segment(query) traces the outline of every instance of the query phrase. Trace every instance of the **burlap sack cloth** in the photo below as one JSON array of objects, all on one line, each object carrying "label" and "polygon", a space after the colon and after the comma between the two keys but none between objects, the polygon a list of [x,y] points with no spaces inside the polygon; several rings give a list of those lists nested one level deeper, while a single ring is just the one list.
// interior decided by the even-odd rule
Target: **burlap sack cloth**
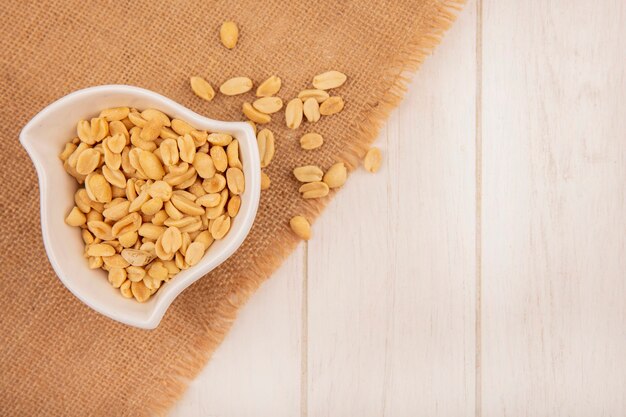
[{"label": "burlap sack cloth", "polygon": [[[232,324],[240,307],[298,243],[289,229],[288,218],[299,213],[315,218],[329,199],[315,202],[300,199],[291,169],[311,162],[324,168],[340,160],[355,169],[386,116],[403,95],[407,72],[415,69],[436,44],[453,19],[461,0],[317,1],[232,1],[156,2],[148,0],[83,2],[54,0],[4,4],[0,19],[0,117],[1,127],[0,274],[0,415],[39,416],[128,416],[163,415],[182,394],[188,382],[201,370]],[[154,90],[214,119],[241,120],[241,102],[253,100],[252,93],[236,97],[217,96],[210,104],[194,96],[189,87],[190,75],[202,75],[216,86],[230,77],[246,75],[257,83],[276,73],[284,82],[279,95],[287,101],[309,86],[313,75],[333,68],[348,74],[348,82],[334,93],[344,96],[345,111],[292,131],[285,128],[283,112],[276,114],[269,128],[275,132],[278,152],[267,171],[272,181],[270,190],[262,192],[261,204],[254,228],[241,249],[221,267],[189,288],[173,303],[157,330],[145,331],[119,324],[88,309],[63,287],[48,262],[40,235],[38,185],[34,168],[18,141],[18,133],[28,120],[49,103],[74,90],[102,84],[130,84]],[[227,50],[219,43],[218,28],[223,21],[232,19],[238,23],[241,35],[236,50]],[[299,147],[298,137],[311,130],[322,134],[326,141],[319,150],[304,152]]]}]

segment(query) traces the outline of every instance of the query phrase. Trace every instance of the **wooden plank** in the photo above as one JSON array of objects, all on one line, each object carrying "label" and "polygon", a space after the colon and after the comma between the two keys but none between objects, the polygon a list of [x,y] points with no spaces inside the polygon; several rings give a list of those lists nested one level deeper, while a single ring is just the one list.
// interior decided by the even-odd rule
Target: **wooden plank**
[{"label": "wooden plank", "polygon": [[191,384],[187,392],[171,413],[171,417],[196,416],[243,416],[257,417],[261,416],[290,417],[299,415],[301,408],[300,400],[301,364],[302,288],[304,277],[304,244],[300,246],[281,267],[258,291],[243,308],[229,333],[203,371]]},{"label": "wooden plank", "polygon": [[342,191],[314,227],[308,251],[308,303],[307,410],[308,416],[402,416],[417,415],[440,416],[474,415],[475,299],[475,176],[475,5],[471,1],[432,58],[422,67],[400,109],[395,112],[377,143],[386,156],[381,171],[374,176],[361,170],[352,175]]},{"label": "wooden plank", "polygon": [[622,0],[587,2],[505,1],[483,0],[483,64],[482,123],[483,127],[482,328],[482,416],[626,416],[626,215],[626,39],[624,27],[626,8]]}]

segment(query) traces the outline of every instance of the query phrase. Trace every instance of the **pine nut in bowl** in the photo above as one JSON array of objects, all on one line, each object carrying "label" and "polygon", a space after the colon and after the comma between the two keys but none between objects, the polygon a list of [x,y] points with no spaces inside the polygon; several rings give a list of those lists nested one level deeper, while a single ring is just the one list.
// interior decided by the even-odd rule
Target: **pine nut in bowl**
[{"label": "pine nut in bowl", "polygon": [[[49,260],[60,280],[74,295],[94,310],[119,322],[145,329],[156,328],[172,301],[186,288],[226,260],[244,241],[254,222],[260,198],[260,163],[255,134],[248,123],[219,121],[206,118],[167,98],[151,91],[131,86],[108,85],[79,90],[60,99],[39,112],[21,131],[20,140],[33,162],[39,178],[42,236]],[[115,118],[121,131],[126,122],[132,134],[116,134],[111,124]],[[155,286],[140,278],[145,273],[157,280]],[[130,179],[126,168],[136,174]],[[150,259],[140,259],[149,252]]]}]

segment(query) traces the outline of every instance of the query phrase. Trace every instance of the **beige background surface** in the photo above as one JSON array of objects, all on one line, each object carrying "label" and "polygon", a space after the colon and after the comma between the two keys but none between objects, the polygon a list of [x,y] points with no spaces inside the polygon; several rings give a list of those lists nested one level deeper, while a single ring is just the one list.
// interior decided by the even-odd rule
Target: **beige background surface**
[{"label": "beige background surface", "polygon": [[[72,0],[48,0],[44,2],[4,2],[0,22],[0,112],[2,147],[0,154],[0,264],[0,300],[0,413],[18,416],[61,415],[164,416],[206,364],[246,301],[300,243],[287,224],[296,213],[314,220],[331,198],[305,201],[298,194],[299,184],[291,172],[294,167],[313,163],[326,168],[339,160],[355,168],[400,100],[405,84],[404,71],[417,67],[452,22],[458,0],[303,1],[187,0],[168,2],[141,0],[84,2]],[[41,239],[35,169],[17,140],[20,128],[45,105],[79,88],[104,84],[131,84],[156,91],[198,112],[219,120],[240,120],[242,103],[254,99],[253,91],[234,98],[218,95],[209,103],[192,94],[187,77],[200,74],[216,86],[231,77],[245,75],[258,82],[275,73],[282,78],[281,98],[288,99],[310,84],[311,77],[332,68],[350,74],[346,83],[331,93],[343,96],[346,108],[314,126],[307,124],[298,131],[288,129],[278,116],[267,126],[275,133],[277,151],[271,165],[265,169],[273,185],[263,192],[254,228],[235,255],[175,299],[158,328],[149,332],[123,325],[94,312],[69,293],[51,269]],[[236,49],[228,50],[217,42],[217,29],[227,17],[235,20],[242,31]],[[297,139],[310,130],[322,134],[325,145],[312,152],[302,152]],[[284,370],[269,369],[286,378],[290,388],[301,370],[279,355],[276,362],[286,364]],[[294,317],[290,303],[287,308],[267,306],[258,317]],[[306,313],[294,323],[311,325],[311,334],[320,330],[310,318],[315,314],[297,303],[294,311]],[[276,338],[257,349],[275,351],[283,342]],[[333,298],[307,292],[301,303],[318,298],[333,303]],[[274,397],[266,396],[268,405],[285,403],[282,390]],[[274,303],[299,302],[292,292],[283,298],[274,298]],[[309,397],[308,389],[298,385],[299,403]],[[305,376],[310,376],[316,361],[306,358]],[[302,360],[303,349],[288,350]],[[244,386],[249,376],[237,380],[237,386]],[[258,397],[245,398],[255,407]],[[267,388],[278,386],[266,377]],[[313,345],[301,343],[313,355]],[[362,291],[351,286],[350,296]]]},{"label": "beige background surface", "polygon": [[626,5],[620,0],[566,2],[471,0],[436,52],[419,71],[405,100],[383,130],[377,143],[385,152],[384,169],[376,176],[357,171],[314,228],[315,239],[301,246],[243,309],[231,332],[171,416],[525,416],[622,416],[626,414],[626,157]]}]

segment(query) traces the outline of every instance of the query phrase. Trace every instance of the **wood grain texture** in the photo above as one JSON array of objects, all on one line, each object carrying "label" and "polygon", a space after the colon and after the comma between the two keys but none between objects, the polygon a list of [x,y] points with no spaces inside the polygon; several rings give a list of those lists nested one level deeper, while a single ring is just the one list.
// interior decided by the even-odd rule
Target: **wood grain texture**
[{"label": "wood grain texture", "polygon": [[626,59],[626,4],[621,0],[590,2],[501,1],[485,0],[483,5],[482,110],[483,141],[482,314],[482,416],[626,416],[626,216]]},{"label": "wood grain texture", "polygon": [[[470,6],[445,39],[443,44],[421,69],[401,107],[391,118],[376,145],[382,148],[385,158],[381,171],[374,176],[360,169],[353,173],[343,190],[314,227],[314,238],[309,242],[308,263],[308,416],[354,415],[365,416],[464,416],[474,415],[474,399],[475,237],[474,143],[475,121],[475,16]],[[442,65],[455,60],[456,65]]]},{"label": "wood grain texture", "polygon": [[626,416],[626,70],[626,3],[616,0],[594,2],[469,1],[454,27],[417,75],[404,102],[392,116],[376,144],[384,149],[385,162],[377,176],[358,169],[313,229],[314,236],[250,302],[223,345],[172,416],[422,416]]},{"label": "wood grain texture", "polygon": [[302,341],[301,334],[302,317],[301,312],[302,290],[304,275],[305,248],[302,244],[283,264],[270,280],[263,284],[255,295],[241,311],[231,330],[203,371],[191,384],[187,392],[171,413],[171,417],[200,416],[206,417],[225,416],[256,417],[260,416],[287,417],[300,415],[301,404],[300,395]]}]

